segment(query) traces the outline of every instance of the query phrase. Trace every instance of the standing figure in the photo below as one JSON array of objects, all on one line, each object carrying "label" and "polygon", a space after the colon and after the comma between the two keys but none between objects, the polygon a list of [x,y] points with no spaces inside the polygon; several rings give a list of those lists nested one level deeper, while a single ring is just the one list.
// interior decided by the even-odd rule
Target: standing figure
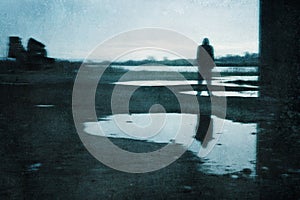
[{"label": "standing figure", "polygon": [[[214,51],[213,47],[209,44],[209,40],[208,38],[204,38],[202,45],[198,46],[197,53],[197,61],[198,69],[201,74],[201,76],[199,75],[199,81],[203,79],[204,78],[205,79],[207,83],[207,87],[210,87],[211,85],[212,74],[212,70],[214,66],[213,62],[214,58]],[[210,95],[212,95],[211,91],[210,93],[209,91]],[[201,77],[202,75],[203,77],[202,79]]]},{"label": "standing figure", "polygon": [[[202,45],[198,46],[197,53],[197,64],[199,73],[198,74],[198,83],[203,85],[203,81],[206,80],[207,84],[207,89],[208,93],[211,97],[213,96],[212,91],[211,84],[212,74],[212,70],[214,66],[214,51],[213,47],[209,44],[209,42],[208,38],[204,38]],[[211,109],[212,111],[211,104],[211,98],[209,98],[210,100],[208,104],[205,106],[209,106],[208,112],[204,115],[199,115],[198,122],[199,122],[198,127],[195,138],[200,141],[201,141],[201,145],[203,149],[209,148],[210,147],[209,143],[214,139],[213,134],[214,136],[213,124],[213,120],[211,117]],[[201,91],[199,91],[197,95],[201,95]],[[201,109],[201,103],[200,105],[200,111]]]}]

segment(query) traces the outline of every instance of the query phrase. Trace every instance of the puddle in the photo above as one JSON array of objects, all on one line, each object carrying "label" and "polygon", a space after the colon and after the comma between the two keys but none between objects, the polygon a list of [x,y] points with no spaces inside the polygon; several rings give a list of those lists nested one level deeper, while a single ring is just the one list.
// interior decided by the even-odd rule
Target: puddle
[{"label": "puddle", "polygon": [[[137,80],[135,81],[126,81],[114,82],[113,84],[123,85],[136,86],[166,86],[187,85],[207,85],[206,81],[190,80]],[[258,76],[223,76],[221,77],[213,77],[212,84],[212,86],[236,87],[251,88],[258,88],[258,86],[249,84],[244,84],[232,83],[230,82],[239,81],[251,81],[255,82],[258,81]]]},{"label": "puddle", "polygon": [[[201,115],[198,132],[196,131],[197,123],[197,116],[192,114],[158,113],[153,114],[134,114],[130,115],[126,114],[107,116],[104,121],[94,122],[88,122],[84,123],[84,131],[89,134],[114,138],[125,138],[157,143],[169,143],[174,142],[180,144],[186,144],[186,141],[194,137],[193,143],[189,146],[189,150],[206,162],[199,165],[199,170],[205,173],[222,175],[235,172],[239,172],[245,169],[249,169],[251,176],[255,175],[256,147],[256,134],[252,134],[257,131],[257,124],[253,123],[249,124],[233,122],[229,120],[223,120],[215,116],[211,117],[213,126],[207,133],[211,135],[206,143],[201,142],[201,136],[199,132],[202,126],[206,134],[207,129],[205,123],[206,119],[203,120]],[[186,135],[175,138],[179,128],[183,129]],[[204,158],[201,153],[204,148],[208,149],[213,148]],[[100,134],[99,124],[102,131]],[[156,126],[151,126],[152,122]],[[209,115],[207,120],[210,122]],[[114,123],[117,119],[118,124]],[[223,124],[223,128],[219,127]],[[157,122],[162,123],[157,125]]]},{"label": "puddle", "polygon": [[212,85],[217,85],[227,87],[235,87],[252,88],[258,88],[258,86],[249,84],[245,84],[231,83],[232,82],[243,81],[247,82],[248,81],[257,82],[258,80],[258,76],[223,76],[221,77],[214,77],[214,80],[212,80]]},{"label": "puddle", "polygon": [[139,86],[167,86],[184,85],[194,85],[198,84],[198,81],[194,80],[177,81],[175,80],[142,80],[138,81],[133,81],[115,82],[114,84],[122,85]]},{"label": "puddle", "polygon": [[44,108],[50,108],[55,106],[51,104],[37,104],[39,105],[35,105],[35,107]]},{"label": "puddle", "polygon": [[[253,176],[257,173],[255,171],[256,169],[255,165],[256,157],[256,141],[257,137],[251,133],[257,132],[257,123],[249,123],[249,124],[233,122],[229,120],[225,120],[223,130],[217,144],[211,152],[207,155],[204,163],[199,166],[199,170],[211,174],[224,174],[243,171],[245,169],[251,169],[251,176]],[[196,141],[190,146],[190,150],[196,153],[199,148],[200,143]]]},{"label": "puddle", "polygon": [[[149,141],[147,142],[164,143],[175,142],[179,144],[183,144],[187,138],[184,137],[175,139],[177,134],[177,130],[181,129],[186,132],[191,133],[190,136],[191,137],[195,136],[196,122],[197,119],[195,115],[185,114],[173,114],[155,113],[153,114],[134,114],[130,115],[124,114],[120,114],[106,117],[105,121],[93,122],[86,122],[84,131],[90,134],[94,135],[105,136],[101,133],[99,133],[99,125],[107,137],[120,138],[135,139]],[[190,123],[181,123],[184,121]],[[145,132],[150,134],[145,135]],[[118,124],[115,123],[117,120]]]},{"label": "puddle", "polygon": [[212,80],[212,85],[218,85],[226,87],[235,87],[252,88],[258,88],[258,86],[257,85],[245,84],[232,83],[232,82],[236,82],[240,81],[247,82],[247,81],[256,82],[258,81],[258,76],[224,76],[220,77],[214,77],[214,80]]},{"label": "puddle", "polygon": [[[137,66],[123,66],[111,65],[112,68],[116,68],[133,71],[151,71],[156,72],[154,71],[165,72],[198,72],[198,67],[194,66],[153,66],[147,65],[141,66],[135,67]],[[257,73],[258,71],[258,67],[256,66],[244,67],[246,66],[242,66],[238,67],[216,67],[211,71],[216,72],[223,72],[234,73],[238,72],[239,73]]]},{"label": "puddle", "polygon": [[[212,91],[212,93],[214,96],[223,97],[259,97],[259,91],[223,91]],[[194,95],[205,96],[209,96],[208,92],[206,91],[196,92],[198,91],[182,91],[184,92],[179,92],[183,94]]]},{"label": "puddle", "polygon": [[36,164],[32,164],[28,166],[26,171],[30,172],[34,171],[38,171],[39,169],[42,165],[41,163],[34,163]]},{"label": "puddle", "polygon": [[7,85],[20,86],[29,85],[29,83],[25,82],[0,82],[1,85]]},{"label": "puddle", "polygon": [[241,80],[246,81],[258,81],[258,76],[222,76],[220,77],[214,77],[214,79],[228,81],[237,81]]}]

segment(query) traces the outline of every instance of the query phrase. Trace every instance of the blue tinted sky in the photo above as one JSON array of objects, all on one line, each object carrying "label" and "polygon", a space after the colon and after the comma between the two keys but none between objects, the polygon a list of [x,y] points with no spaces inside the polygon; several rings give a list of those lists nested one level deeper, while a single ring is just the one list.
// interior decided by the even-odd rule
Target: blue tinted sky
[{"label": "blue tinted sky", "polygon": [[95,46],[108,38],[122,32],[145,27],[160,27],[175,30],[200,43],[204,37],[209,37],[211,42],[215,49],[215,54],[218,56],[229,54],[242,54],[247,51],[250,52],[258,52],[258,0],[188,0],[184,1],[176,0],[133,0],[129,1],[123,0],[84,0],[80,1],[64,0],[26,0],[22,1],[16,0],[0,0],[0,57],[5,56],[7,51],[8,35],[16,35],[22,37],[24,46],[26,46],[28,38],[33,37],[46,44],[49,56],[61,58],[84,58]]}]

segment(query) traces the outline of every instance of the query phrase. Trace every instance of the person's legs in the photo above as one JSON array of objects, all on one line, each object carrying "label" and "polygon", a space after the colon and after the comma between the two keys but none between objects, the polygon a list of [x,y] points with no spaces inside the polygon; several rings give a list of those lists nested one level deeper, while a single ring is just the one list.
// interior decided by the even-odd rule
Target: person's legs
[{"label": "person's legs", "polygon": [[207,90],[209,91],[207,91],[211,97],[213,95],[212,92],[212,74],[211,70],[206,69],[201,71],[201,75],[202,75],[207,84],[206,84],[207,86]]},{"label": "person's legs", "polygon": [[210,70],[208,73],[207,71],[206,78],[208,91],[210,96],[212,96],[213,95],[212,90],[213,92],[212,85],[212,73]]}]

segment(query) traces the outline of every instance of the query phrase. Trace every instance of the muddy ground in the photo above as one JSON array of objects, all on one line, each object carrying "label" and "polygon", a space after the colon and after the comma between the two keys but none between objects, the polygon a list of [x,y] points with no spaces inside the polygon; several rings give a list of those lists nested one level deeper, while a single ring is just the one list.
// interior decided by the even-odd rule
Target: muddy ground
[{"label": "muddy ground", "polygon": [[[227,98],[227,119],[240,122],[253,122],[258,123],[257,146],[256,177],[249,177],[244,171],[223,175],[208,175],[198,170],[198,166],[205,162],[188,151],[172,164],[160,170],[142,174],[133,174],[117,171],[104,165],[89,154],[78,137],[74,124],[72,114],[72,92],[75,73],[63,71],[59,72],[49,70],[45,72],[17,72],[1,73],[0,78],[1,104],[0,125],[1,140],[0,151],[2,160],[0,174],[1,199],[296,199],[300,199],[299,127],[297,121],[299,117],[299,112],[293,108],[293,103],[283,104],[278,100],[266,97],[260,98]],[[163,87],[145,87],[137,92],[131,103],[131,113],[146,113],[153,102],[165,105],[168,112],[180,112],[171,94],[164,91]],[[111,92],[114,86],[108,83],[116,81],[119,76],[117,72],[110,72],[97,92],[96,99],[96,110],[99,118],[111,114],[109,107]],[[137,151],[158,148],[162,145],[153,143],[123,139],[111,139],[114,143],[124,147],[129,146]],[[201,108],[204,113],[208,113],[209,97],[201,97]],[[160,98],[150,98],[153,93],[159,93]],[[122,91],[126,93],[130,86],[125,86]],[[35,105],[49,105],[54,107],[38,107]]]}]

